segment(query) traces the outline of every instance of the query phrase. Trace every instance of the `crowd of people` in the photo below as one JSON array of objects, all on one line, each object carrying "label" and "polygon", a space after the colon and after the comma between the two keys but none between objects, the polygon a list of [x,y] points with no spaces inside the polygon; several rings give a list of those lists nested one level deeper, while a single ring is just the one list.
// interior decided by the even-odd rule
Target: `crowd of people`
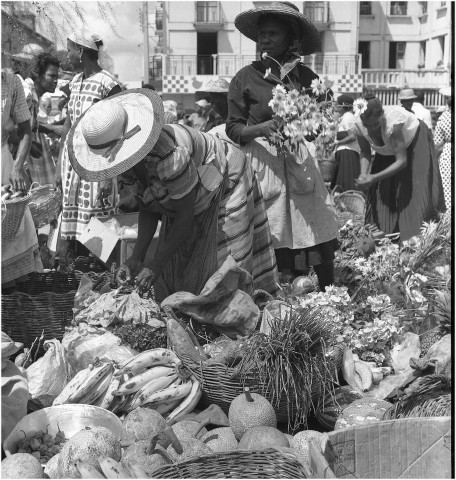
[{"label": "crowd of people", "polygon": [[[239,70],[230,83],[222,79],[212,80],[198,92],[193,113],[183,112],[173,100],[163,100],[151,86],[123,91],[117,77],[102,68],[103,39],[82,30],[67,37],[67,58],[77,73],[69,83],[58,103],[59,114],[50,121],[50,94],[56,91],[60,64],[56,57],[30,44],[11,58],[11,71],[2,70],[2,185],[10,184],[14,190],[27,191],[33,183],[54,185],[62,191],[62,210],[58,222],[53,222],[52,230],[58,238],[56,252],[61,261],[70,250],[85,251],[77,241],[92,217],[110,217],[122,211],[138,211],[138,236],[132,256],[117,271],[119,283],[135,278],[142,289],[154,288],[158,301],[179,290],[199,293],[204,284],[229,255],[253,277],[255,288],[275,294],[283,281],[315,270],[321,291],[334,282],[334,254],[338,247],[336,215],[331,190],[362,190],[367,198],[366,221],[388,234],[397,233],[403,243],[419,233],[422,222],[432,220],[451,206],[451,90],[440,92],[448,98],[449,109],[442,114],[433,131],[431,117],[410,88],[399,92],[400,106],[386,107],[374,96],[356,100],[346,93],[333,98],[340,118],[334,143],[336,171],[331,184],[325,184],[312,155],[314,135],[308,135],[296,150],[279,151],[267,141],[277,126],[269,104],[277,78],[289,88],[308,89],[318,76],[300,61],[303,56],[319,50],[320,36],[315,26],[290,3],[279,2],[241,12],[234,22],[241,34],[258,43],[262,58]],[[32,250],[34,262],[27,266],[16,245],[3,245],[2,283],[40,269],[37,235],[28,212],[20,231],[28,257]],[[147,253],[160,221],[161,225],[157,249],[151,259]]]}]

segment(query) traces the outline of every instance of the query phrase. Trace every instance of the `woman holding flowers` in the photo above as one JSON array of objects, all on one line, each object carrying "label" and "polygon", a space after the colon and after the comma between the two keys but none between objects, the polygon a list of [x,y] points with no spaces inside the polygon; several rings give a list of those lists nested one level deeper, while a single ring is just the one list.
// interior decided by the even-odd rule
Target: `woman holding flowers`
[{"label": "woman holding flowers", "polygon": [[[292,5],[286,2],[279,2],[243,12],[236,17],[235,24],[239,31],[259,44],[263,58],[241,69],[231,81],[228,97],[228,116],[226,130],[228,137],[240,146],[257,172],[266,206],[279,272],[296,275],[313,265],[318,277],[320,288],[324,291],[325,287],[333,283],[334,271],[333,263],[334,251],[337,247],[337,225],[329,194],[321,176],[306,146],[306,138],[312,138],[319,128],[316,102],[311,103],[310,93],[322,94],[318,100],[326,100],[324,93],[326,87],[320,83],[317,75],[301,63],[301,55],[313,53],[318,47],[320,38],[315,26]],[[302,109],[309,112],[305,121],[297,115],[300,101]],[[296,120],[288,123],[280,119],[296,111]],[[282,133],[294,141],[284,143]]]},{"label": "woman holding flowers", "polygon": [[[361,152],[361,174],[355,183],[361,188],[368,191],[366,223],[374,223],[381,230],[387,234],[400,232],[400,241],[406,241],[419,234],[423,223],[436,219],[439,213],[445,211],[445,204],[442,183],[431,132],[426,125],[413,114],[398,106],[384,107],[379,99],[373,98],[369,100],[359,99],[354,102],[355,120],[353,131],[357,137]],[[376,153],[371,166],[371,146]]]}]

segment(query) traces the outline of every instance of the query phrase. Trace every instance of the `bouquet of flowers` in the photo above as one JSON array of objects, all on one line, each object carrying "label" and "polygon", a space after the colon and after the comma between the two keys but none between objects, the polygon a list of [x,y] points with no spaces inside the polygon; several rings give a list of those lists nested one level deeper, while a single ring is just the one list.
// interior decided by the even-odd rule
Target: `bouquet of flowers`
[{"label": "bouquet of flowers", "polygon": [[[273,97],[269,104],[273,112],[273,118],[276,124],[276,131],[269,137],[269,143],[277,148],[279,152],[290,150],[295,152],[308,136],[315,137],[315,145],[322,155],[330,156],[330,152],[334,147],[334,141],[336,134],[339,115],[334,111],[334,103],[328,96],[329,86],[318,79],[313,80],[310,88],[297,90],[291,81],[287,85],[272,74],[271,69],[267,69],[264,78],[273,78],[279,84],[272,89]],[[320,97],[325,94],[325,101],[319,101],[315,98],[310,96],[310,92]],[[262,58],[266,58],[268,53],[264,53]],[[271,56],[269,58],[275,61]]]}]

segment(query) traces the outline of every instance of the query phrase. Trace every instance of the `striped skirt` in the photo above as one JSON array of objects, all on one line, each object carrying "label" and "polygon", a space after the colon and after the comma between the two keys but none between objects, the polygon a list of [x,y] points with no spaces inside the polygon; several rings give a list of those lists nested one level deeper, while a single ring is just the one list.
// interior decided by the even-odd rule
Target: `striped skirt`
[{"label": "striped skirt", "polygon": [[[228,142],[227,170],[218,194],[207,209],[199,215],[195,216],[191,231],[186,241],[181,244],[166,266],[160,278],[154,286],[156,300],[160,302],[169,295],[178,291],[183,291],[199,294],[207,281],[223,263],[228,255],[232,256],[239,266],[252,275],[255,289],[262,289],[272,294],[277,292],[278,275],[272,241],[264,202],[256,175],[243,153],[236,147]],[[172,217],[163,217],[158,247],[166,242],[166,238],[173,221]]]}]

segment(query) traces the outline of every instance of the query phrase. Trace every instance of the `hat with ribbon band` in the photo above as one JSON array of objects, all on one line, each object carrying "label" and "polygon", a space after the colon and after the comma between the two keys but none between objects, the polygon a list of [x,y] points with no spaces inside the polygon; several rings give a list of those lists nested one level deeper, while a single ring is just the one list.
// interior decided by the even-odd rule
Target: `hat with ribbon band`
[{"label": "hat with ribbon band", "polygon": [[162,101],[155,91],[147,89],[130,89],[96,103],[86,111],[72,127],[68,136],[68,152],[70,161],[75,171],[85,181],[105,181],[125,172],[141,161],[152,149],[158,139],[164,123],[164,113]]}]

